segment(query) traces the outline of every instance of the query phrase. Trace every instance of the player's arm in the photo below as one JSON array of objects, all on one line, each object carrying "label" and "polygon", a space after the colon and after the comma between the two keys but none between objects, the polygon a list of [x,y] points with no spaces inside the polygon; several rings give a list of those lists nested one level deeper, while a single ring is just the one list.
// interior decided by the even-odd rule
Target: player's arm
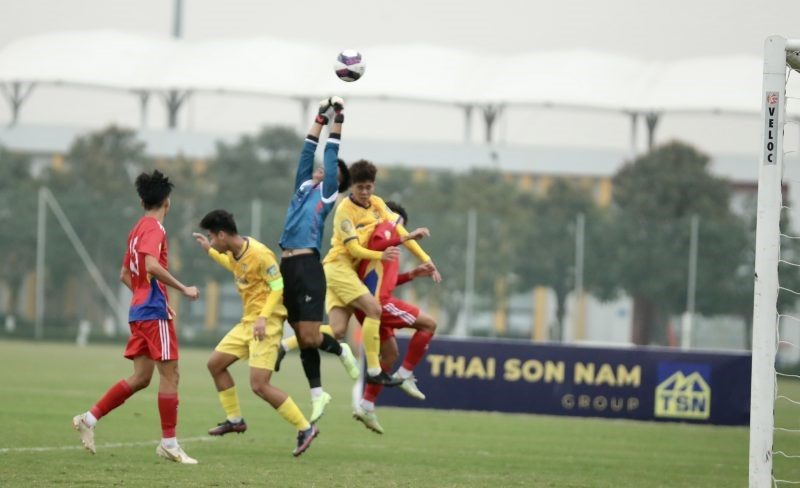
[{"label": "player's arm", "polygon": [[323,203],[330,203],[334,202],[338,196],[338,154],[344,118],[344,102],[342,98],[335,96],[329,99],[330,106],[335,114],[324,153],[324,173],[322,189],[322,199]]},{"label": "player's arm", "polygon": [[434,276],[436,272],[436,269],[431,262],[427,263],[421,264],[414,269],[408,272],[404,273],[398,275],[396,284],[399,286],[413,280],[418,277],[429,276]]},{"label": "player's arm", "polygon": [[330,99],[325,99],[320,102],[319,109],[314,121],[309,129],[302,148],[299,159],[297,169],[294,187],[295,192],[305,182],[312,179],[314,162],[314,157],[322,129],[328,122],[333,110]]},{"label": "player's arm", "polygon": [[413,280],[414,278],[411,273],[412,272],[406,272],[398,275],[396,281],[396,285],[398,286],[406,283]]},{"label": "player's arm", "polygon": [[416,241],[419,238],[430,235],[428,231],[428,234],[418,233],[423,230],[427,232],[427,229],[416,229],[413,235],[406,230],[403,225],[398,223],[396,226],[397,234],[400,236],[404,246],[410,251],[423,263],[431,261],[431,259]]},{"label": "player's arm", "polygon": [[219,253],[219,252],[212,248],[209,248],[207,252],[209,256],[216,262],[228,270],[232,272],[234,271],[233,263],[230,257],[226,254]]},{"label": "player's arm", "polygon": [[130,253],[127,249],[124,255],[123,260],[120,272],[120,281],[129,289],[133,292],[131,274],[130,270],[130,266],[131,258]]},{"label": "player's arm", "polygon": [[259,313],[253,328],[253,336],[255,340],[260,341],[265,337],[267,320],[273,313],[277,305],[282,301],[284,285],[277,262],[270,256],[266,256],[265,260],[260,267],[260,273],[261,277],[266,283],[270,290],[267,296],[267,300]]},{"label": "player's arm", "polygon": [[[319,130],[314,131],[312,125],[312,130],[310,130],[304,141],[299,160],[295,179],[294,190],[295,191],[305,182],[311,179],[313,172],[314,156],[318,142],[319,134]],[[312,135],[316,132],[317,135]],[[314,126],[319,125],[315,123]]]},{"label": "player's arm", "polygon": [[392,260],[399,256],[399,249],[395,247],[387,247],[383,252],[371,250],[362,246],[358,241],[357,237],[352,237],[344,242],[349,254],[354,258],[365,260],[363,259],[378,260]]},{"label": "player's arm", "polygon": [[233,273],[233,263],[227,254],[220,253],[212,248],[211,247],[207,237],[201,233],[193,232],[192,235],[204,251],[216,262]]},{"label": "player's arm", "polygon": [[[432,279],[437,283],[441,282],[441,277],[432,260],[424,251],[415,240],[424,236],[420,233],[417,237],[409,238],[419,231],[422,230],[427,231],[427,228],[417,229],[413,233],[409,233],[399,222],[396,227],[398,235],[405,239],[403,243],[405,247],[411,251],[423,264],[430,264],[433,268]],[[425,235],[426,236],[431,235],[428,231]]]},{"label": "player's arm", "polygon": [[264,273],[264,278],[270,290],[267,300],[259,314],[259,317],[268,318],[272,315],[277,305],[281,303],[283,295],[284,285],[283,279],[279,272],[277,263],[272,260],[272,264],[267,264],[267,267]]},{"label": "player's arm", "polygon": [[357,233],[350,217],[346,211],[337,211],[334,218],[334,231],[341,240],[351,257],[362,260],[366,259],[373,260],[392,260],[399,256],[399,250],[395,247],[390,247],[381,252],[368,249],[360,244]]},{"label": "player's arm", "polygon": [[194,286],[187,287],[174,277],[168,270],[161,266],[157,258],[150,254],[145,254],[145,266],[147,273],[166,285],[171,287],[179,291],[185,296],[191,299],[197,299],[199,296],[199,290]]},{"label": "player's arm", "polygon": [[127,266],[123,265],[120,272],[120,281],[129,289],[133,292],[130,269]]}]

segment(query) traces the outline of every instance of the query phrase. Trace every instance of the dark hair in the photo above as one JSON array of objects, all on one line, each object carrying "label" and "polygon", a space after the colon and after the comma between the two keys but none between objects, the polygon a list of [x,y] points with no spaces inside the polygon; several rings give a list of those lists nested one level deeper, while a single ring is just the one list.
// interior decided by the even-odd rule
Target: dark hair
[{"label": "dark hair", "polygon": [[168,198],[174,186],[167,177],[157,170],[154,170],[152,174],[142,173],[135,179],[135,185],[137,192],[143,203],[145,210],[150,210],[160,208]]},{"label": "dark hair", "polygon": [[338,189],[339,192],[342,193],[349,189],[350,185],[350,181],[351,177],[350,172],[344,160],[343,161],[340,157],[337,162],[339,171],[340,179]]},{"label": "dark hair", "polygon": [[393,212],[399,215],[403,218],[404,225],[408,225],[408,216],[407,212],[403,206],[393,201],[386,201],[386,206]]},{"label": "dark hair", "polygon": [[369,161],[363,159],[351,164],[349,169],[351,181],[351,184],[354,184],[366,182],[374,182],[376,178],[377,170],[374,164]]},{"label": "dark hair", "polygon": [[233,214],[223,209],[217,209],[210,212],[204,216],[199,225],[203,229],[215,233],[222,231],[232,235],[238,234],[238,232]]}]

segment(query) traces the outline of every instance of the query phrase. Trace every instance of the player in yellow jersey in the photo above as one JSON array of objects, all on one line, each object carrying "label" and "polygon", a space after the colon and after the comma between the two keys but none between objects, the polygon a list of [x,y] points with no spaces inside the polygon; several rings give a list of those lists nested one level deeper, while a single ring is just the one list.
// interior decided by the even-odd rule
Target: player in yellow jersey
[{"label": "player in yellow jersey", "polygon": [[216,385],[220,401],[227,416],[226,420],[210,430],[209,435],[223,435],[230,432],[243,433],[247,427],[242,415],[235,384],[228,368],[239,359],[249,359],[250,371],[250,386],[254,393],[270,404],[287,421],[298,429],[297,447],[293,451],[293,456],[298,456],[306,450],[320,431],[315,425],[311,425],[291,398],[285,392],[270,384],[272,374],[287,312],[282,302],[283,281],[274,253],[264,245],[252,238],[239,235],[232,213],[223,210],[210,211],[201,221],[199,226],[209,234],[192,233],[196,240],[212,259],[233,273],[244,308],[241,322],[233,327],[218,344],[211,356],[207,365]]},{"label": "player in yellow jersey", "polygon": [[[348,197],[340,203],[335,212],[333,226],[332,246],[323,262],[327,282],[326,307],[332,328],[337,338],[343,337],[354,309],[361,310],[366,315],[361,328],[367,364],[366,382],[395,387],[403,382],[401,378],[393,378],[381,370],[379,359],[379,331],[382,308],[380,303],[359,278],[356,272],[357,264],[363,259],[382,260],[393,260],[399,255],[399,249],[391,246],[382,252],[370,250],[365,246],[376,225],[382,220],[398,221],[398,216],[391,212],[381,198],[373,194],[377,170],[370,161],[360,160],[350,165],[351,191]],[[441,277],[431,259],[415,241],[430,235],[426,228],[417,229],[410,233],[398,222],[397,229],[402,243],[423,263],[429,263],[433,268],[433,280],[438,283]]]}]

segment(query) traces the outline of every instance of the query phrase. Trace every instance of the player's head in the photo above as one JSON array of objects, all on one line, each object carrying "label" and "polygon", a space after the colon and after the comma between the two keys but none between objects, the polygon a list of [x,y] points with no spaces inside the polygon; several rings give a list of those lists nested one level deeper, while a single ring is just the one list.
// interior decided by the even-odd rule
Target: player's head
[{"label": "player's head", "polygon": [[153,170],[152,174],[142,173],[135,179],[135,185],[143,207],[146,211],[153,210],[157,210],[163,207],[169,208],[169,196],[174,186],[167,177],[157,170]]},{"label": "player's head", "polygon": [[[350,186],[350,173],[346,163],[341,159],[337,159],[338,170],[337,174],[338,190],[341,193],[345,192]],[[316,184],[324,179],[324,166],[319,165],[312,174],[312,179]]]},{"label": "player's head", "polygon": [[200,222],[200,228],[207,231],[211,247],[217,251],[223,253],[230,250],[232,238],[238,236],[238,232],[233,214],[223,209],[216,209],[206,214]]},{"label": "player's head", "polygon": [[386,204],[389,209],[396,214],[400,216],[402,220],[399,223],[404,226],[408,224],[408,215],[406,209],[401,205],[393,201],[387,201]]},{"label": "player's head", "polygon": [[358,203],[365,206],[369,203],[369,200],[374,191],[375,181],[377,173],[377,169],[374,164],[369,161],[363,159],[351,164],[349,169],[351,181],[351,194],[354,200]]},{"label": "player's head", "polygon": [[345,161],[340,158],[337,160],[338,170],[338,184],[339,182],[338,191],[341,193],[343,193],[349,189],[351,184],[351,177],[349,169]]}]

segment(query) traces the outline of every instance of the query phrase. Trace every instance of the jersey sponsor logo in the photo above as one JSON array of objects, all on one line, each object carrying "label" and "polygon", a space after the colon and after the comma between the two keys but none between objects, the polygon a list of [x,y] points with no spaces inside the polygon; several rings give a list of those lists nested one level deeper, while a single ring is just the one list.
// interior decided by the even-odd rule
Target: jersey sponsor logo
[{"label": "jersey sponsor logo", "polygon": [[352,232],[353,228],[353,225],[349,220],[345,220],[341,222],[340,227],[340,228],[342,232],[348,234]]},{"label": "jersey sponsor logo", "polygon": [[710,365],[704,364],[661,362],[658,366],[658,384],[655,390],[655,418],[671,418],[697,420],[709,419],[711,412],[711,384]]}]

